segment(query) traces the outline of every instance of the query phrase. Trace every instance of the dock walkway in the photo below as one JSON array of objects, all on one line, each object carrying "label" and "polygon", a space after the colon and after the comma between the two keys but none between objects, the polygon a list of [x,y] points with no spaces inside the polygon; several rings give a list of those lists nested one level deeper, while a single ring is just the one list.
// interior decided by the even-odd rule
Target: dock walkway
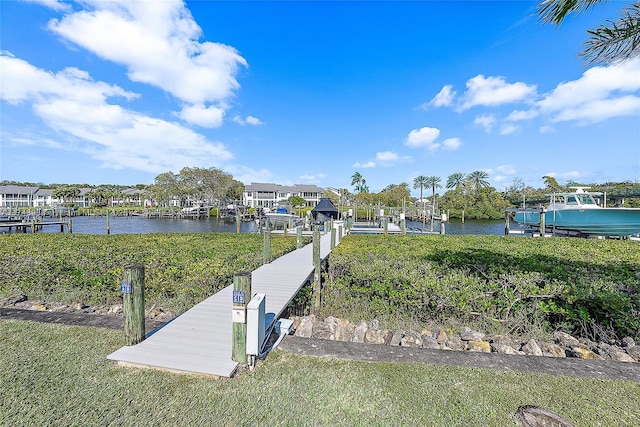
[{"label": "dock walkway", "polygon": [[[232,329],[231,314],[233,285],[230,285],[192,308],[149,336],[146,340],[136,345],[123,347],[106,357],[125,365],[157,368],[177,372],[185,372],[220,377],[231,377],[239,364],[232,360]],[[252,272],[252,293],[266,293],[266,308],[267,318],[276,321],[300,288],[313,276],[313,243],[282,256]],[[327,233],[321,237],[320,255],[323,260],[331,253],[331,234]],[[336,235],[336,245],[340,241]]]}]

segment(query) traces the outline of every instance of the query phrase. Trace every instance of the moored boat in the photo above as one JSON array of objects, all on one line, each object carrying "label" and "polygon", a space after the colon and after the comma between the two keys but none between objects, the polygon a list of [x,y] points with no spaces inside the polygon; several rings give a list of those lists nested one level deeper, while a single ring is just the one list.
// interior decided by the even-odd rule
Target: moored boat
[{"label": "moored boat", "polygon": [[623,208],[619,207],[603,208],[596,203],[593,196],[598,196],[602,193],[584,191],[590,187],[570,187],[576,190],[574,192],[550,194],[550,204],[542,210],[516,210],[513,218],[516,222],[526,225],[540,226],[541,213],[544,213],[544,226],[562,230],[569,230],[589,235],[608,236],[630,236],[640,233],[640,208]]}]

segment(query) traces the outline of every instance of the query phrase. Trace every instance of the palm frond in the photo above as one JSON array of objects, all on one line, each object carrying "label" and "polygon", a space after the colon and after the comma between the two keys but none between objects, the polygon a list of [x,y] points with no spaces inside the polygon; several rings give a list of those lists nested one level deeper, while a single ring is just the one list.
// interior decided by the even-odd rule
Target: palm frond
[{"label": "palm frond", "polygon": [[547,23],[551,23],[559,26],[570,13],[579,14],[584,13],[593,6],[600,3],[608,2],[608,0],[543,0],[537,5],[538,15],[540,20]]},{"label": "palm frond", "polygon": [[609,64],[614,62],[631,58],[640,55],[640,1],[623,10],[619,19],[616,22],[610,21],[596,29],[588,30],[590,37],[584,44],[584,50],[578,54],[584,58],[587,65],[593,65],[599,63]]}]

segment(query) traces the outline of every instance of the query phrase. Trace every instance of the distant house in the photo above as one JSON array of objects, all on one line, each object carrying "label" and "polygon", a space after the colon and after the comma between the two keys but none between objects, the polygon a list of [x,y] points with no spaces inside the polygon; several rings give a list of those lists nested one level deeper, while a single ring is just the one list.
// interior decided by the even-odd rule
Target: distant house
[{"label": "distant house", "polygon": [[323,189],[315,185],[294,184],[293,186],[287,186],[271,183],[253,183],[246,185],[243,195],[243,205],[250,207],[266,207],[270,208],[275,206],[279,201],[285,201],[292,196],[297,196],[303,198],[308,206],[313,207],[317,205],[323,193]]},{"label": "distant house", "polygon": [[53,190],[49,189],[41,189],[39,188],[36,192],[33,199],[32,206],[35,207],[44,207],[56,205],[60,202],[58,199],[53,198]]},{"label": "distant house", "polygon": [[33,202],[36,192],[40,189],[37,187],[33,187],[10,185],[0,186],[0,207],[33,207]]}]

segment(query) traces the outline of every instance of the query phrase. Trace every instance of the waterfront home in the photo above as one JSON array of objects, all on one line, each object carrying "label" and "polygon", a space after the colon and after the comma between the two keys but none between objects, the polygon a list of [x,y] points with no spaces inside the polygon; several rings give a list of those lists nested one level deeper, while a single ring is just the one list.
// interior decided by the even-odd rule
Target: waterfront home
[{"label": "waterfront home", "polygon": [[293,186],[288,186],[271,183],[251,183],[250,185],[246,185],[243,194],[243,205],[254,208],[263,207],[272,208],[276,206],[278,202],[286,201],[290,196],[297,196],[302,198],[306,201],[306,206],[315,207],[319,202],[323,192],[323,189],[315,185],[294,184]]}]

